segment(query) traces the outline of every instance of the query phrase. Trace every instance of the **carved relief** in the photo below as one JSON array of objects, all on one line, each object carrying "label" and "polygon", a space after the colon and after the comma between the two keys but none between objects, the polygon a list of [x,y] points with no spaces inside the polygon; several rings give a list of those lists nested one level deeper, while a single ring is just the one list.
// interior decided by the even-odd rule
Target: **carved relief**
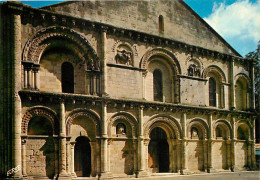
[{"label": "carved relief", "polygon": [[201,73],[200,68],[199,69],[198,65],[194,64],[190,64],[189,68],[188,69],[188,76],[196,76],[200,77]]},{"label": "carved relief", "polygon": [[131,48],[126,45],[122,44],[117,47],[116,52],[115,59],[117,64],[131,65],[132,67],[133,63],[133,54]]},{"label": "carved relief", "polygon": [[198,59],[192,58],[194,57],[190,57],[186,60],[186,64],[188,68],[187,71],[187,75],[189,76],[193,76],[200,77],[201,75],[201,71],[203,67],[203,66],[202,62]]}]

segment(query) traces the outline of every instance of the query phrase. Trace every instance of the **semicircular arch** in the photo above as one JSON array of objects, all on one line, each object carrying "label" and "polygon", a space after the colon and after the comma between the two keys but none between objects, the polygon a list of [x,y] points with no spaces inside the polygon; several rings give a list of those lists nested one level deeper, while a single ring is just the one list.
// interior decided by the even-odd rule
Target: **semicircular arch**
[{"label": "semicircular arch", "polygon": [[[223,127],[227,136],[227,139],[230,139],[232,130],[231,124],[226,120],[221,119],[216,121],[213,123],[213,129],[216,130],[216,129],[219,125]],[[216,134],[213,135],[216,137]]]},{"label": "semicircular arch", "polygon": [[114,126],[117,121],[121,121],[124,123],[126,122],[129,126],[130,124],[130,129],[131,131],[130,136],[137,136],[138,124],[136,117],[132,114],[128,112],[126,112],[122,111],[124,112],[119,112],[112,116],[109,121],[108,128],[108,135],[111,136],[112,134],[112,126]]},{"label": "semicircular arch", "polygon": [[49,120],[52,126],[53,130],[53,134],[56,134],[56,136],[59,132],[59,128],[57,115],[55,111],[50,108],[43,106],[35,106],[27,110],[22,119],[22,129],[21,129],[23,134],[27,134],[29,121],[35,117],[39,116],[42,117],[43,117]]},{"label": "semicircular arch", "polygon": [[70,133],[71,126],[73,122],[73,120],[77,118],[78,117],[86,117],[92,121],[96,127],[97,132],[96,132],[99,137],[101,135],[101,131],[100,116],[94,110],[82,108],[79,108],[74,110],[67,116],[66,121],[66,125],[67,135],[71,134]]},{"label": "semicircular arch", "polygon": [[203,72],[203,78],[207,78],[209,74],[210,73],[214,73],[221,81],[222,82],[226,82],[226,78],[225,74],[222,70],[222,69],[215,65],[211,65],[207,67]]},{"label": "semicircular arch", "polygon": [[166,133],[168,138],[173,138],[180,139],[182,138],[181,127],[179,123],[174,117],[167,115],[159,115],[161,114],[151,117],[148,121],[144,126],[144,135],[147,139],[149,136],[149,135],[153,129],[157,127],[161,127]]},{"label": "semicircular arch", "polygon": [[195,126],[200,128],[201,129],[202,137],[203,139],[207,139],[208,137],[208,133],[209,127],[207,123],[202,119],[195,118],[191,120],[190,120],[187,126],[186,136],[189,137],[189,133],[191,132],[192,127],[194,127]]},{"label": "semicircular arch", "polygon": [[161,48],[154,48],[156,49],[149,50],[149,51],[145,53],[140,62],[140,68],[147,69],[148,69],[148,65],[152,57],[156,56],[165,58],[168,62],[174,69],[174,72],[177,74],[181,74],[181,70],[180,65],[177,59],[174,55],[173,53],[168,50]]},{"label": "semicircular arch", "polygon": [[83,62],[83,64],[85,63],[87,69],[92,70],[100,70],[100,61],[95,51],[90,44],[86,37],[74,30],[64,27],[50,26],[52,27],[44,28],[40,29],[31,39],[26,42],[23,52],[22,59],[23,62],[31,62],[37,64],[41,63],[40,62],[40,58],[44,51],[53,46],[57,43],[61,41],[64,42],[60,44],[67,44],[68,48],[68,49],[72,49],[74,53],[78,55]]}]

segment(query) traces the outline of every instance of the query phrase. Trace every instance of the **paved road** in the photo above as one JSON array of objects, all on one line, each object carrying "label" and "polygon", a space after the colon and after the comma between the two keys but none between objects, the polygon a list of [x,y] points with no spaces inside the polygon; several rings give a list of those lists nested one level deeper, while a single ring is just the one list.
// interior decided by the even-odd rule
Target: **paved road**
[{"label": "paved road", "polygon": [[[135,180],[260,180],[260,171],[246,171],[244,172],[233,172],[215,173],[208,173],[188,175],[179,175],[157,176],[153,176],[148,179],[149,178],[139,178]],[[135,178],[127,178],[127,180],[132,180]]]}]

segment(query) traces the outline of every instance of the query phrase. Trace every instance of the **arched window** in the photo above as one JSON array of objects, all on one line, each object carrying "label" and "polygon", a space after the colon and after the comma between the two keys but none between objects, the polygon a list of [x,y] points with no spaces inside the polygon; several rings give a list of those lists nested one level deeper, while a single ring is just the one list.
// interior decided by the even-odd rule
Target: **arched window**
[{"label": "arched window", "polygon": [[154,101],[161,101],[163,100],[162,87],[162,72],[160,70],[156,69],[155,71],[154,69],[153,76],[153,81],[154,97]]},{"label": "arched window", "polygon": [[216,127],[216,138],[220,138],[223,137],[221,128],[220,127]]},{"label": "arched window", "polygon": [[210,79],[209,77],[209,106],[216,106],[216,83],[215,79],[211,77]]},{"label": "arched window", "polygon": [[159,23],[159,33],[163,33],[164,31],[164,18],[161,14],[158,19]]},{"label": "arched window", "polygon": [[74,93],[74,69],[72,64],[68,62],[64,62],[62,65],[62,75],[61,73],[62,81],[62,92],[67,93]]}]

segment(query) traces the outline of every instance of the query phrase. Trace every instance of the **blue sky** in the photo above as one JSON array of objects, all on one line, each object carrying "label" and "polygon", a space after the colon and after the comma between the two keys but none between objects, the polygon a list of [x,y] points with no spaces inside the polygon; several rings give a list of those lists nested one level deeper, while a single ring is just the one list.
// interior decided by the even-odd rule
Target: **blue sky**
[{"label": "blue sky", "polygon": [[[257,43],[260,39],[260,0],[183,0],[198,14],[210,25],[236,50],[243,56],[249,52],[253,51],[257,48]],[[25,4],[31,5],[33,7],[40,7],[60,2],[62,1],[21,1]]]}]

